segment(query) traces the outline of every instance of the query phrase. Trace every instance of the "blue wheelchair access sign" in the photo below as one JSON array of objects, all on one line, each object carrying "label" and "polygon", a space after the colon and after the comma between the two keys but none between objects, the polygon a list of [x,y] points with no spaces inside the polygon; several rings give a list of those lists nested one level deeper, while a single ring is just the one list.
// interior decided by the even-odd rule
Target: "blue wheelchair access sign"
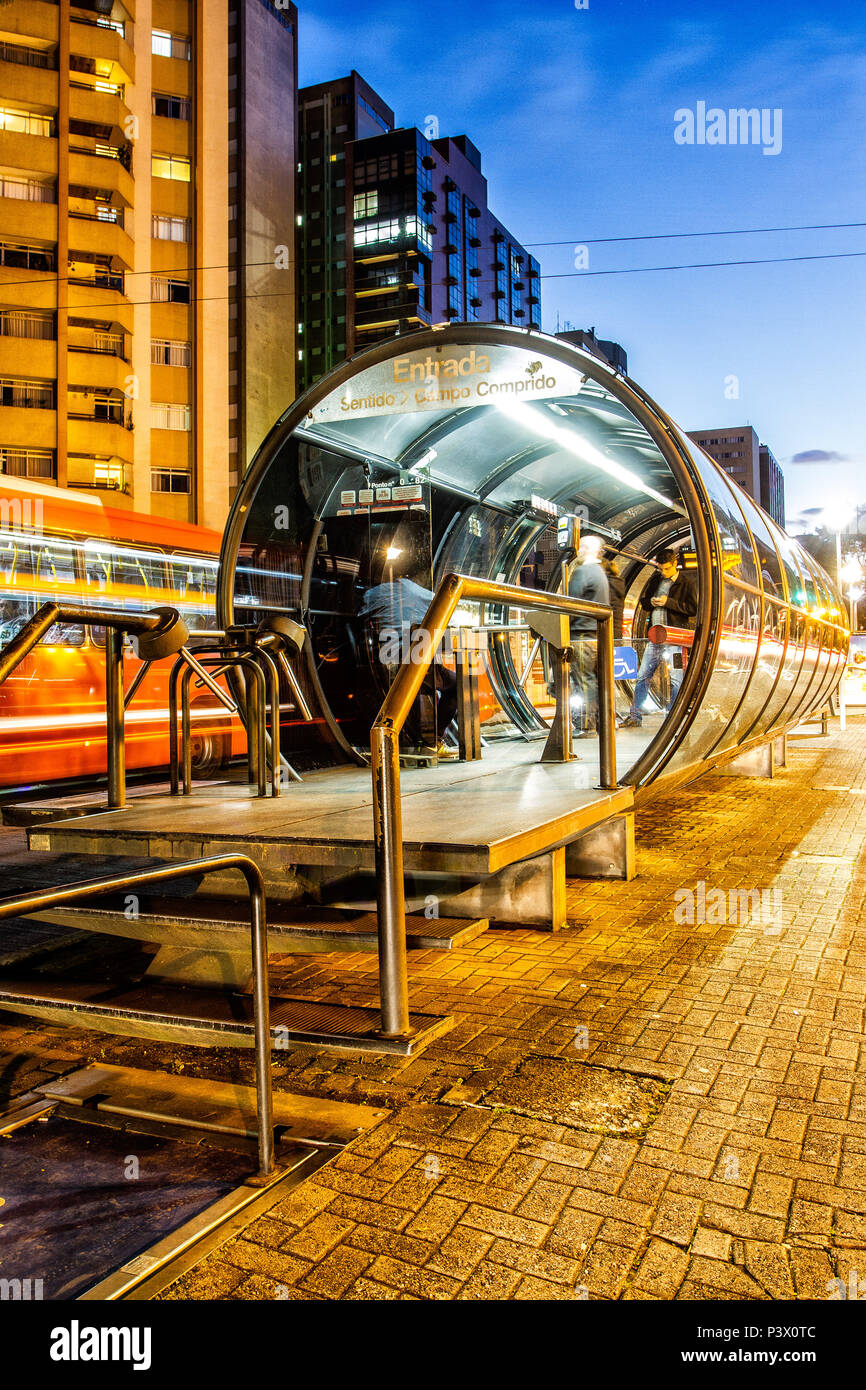
[{"label": "blue wheelchair access sign", "polygon": [[636,679],[638,674],[638,658],[635,649],[629,646],[616,646],[614,650],[614,680],[623,680]]}]

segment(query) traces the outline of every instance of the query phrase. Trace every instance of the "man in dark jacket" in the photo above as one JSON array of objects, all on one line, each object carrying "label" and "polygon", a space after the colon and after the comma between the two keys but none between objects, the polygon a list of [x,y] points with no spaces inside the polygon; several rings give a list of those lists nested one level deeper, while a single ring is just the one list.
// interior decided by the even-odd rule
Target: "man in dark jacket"
[{"label": "man in dark jacket", "polygon": [[[581,705],[580,717],[572,720],[584,733],[590,733],[597,727],[598,711],[598,691],[596,667],[597,625],[593,617],[578,615],[571,618],[570,631],[575,653],[572,669]],[[569,595],[606,606],[610,602],[608,579],[601,562],[603,543],[599,537],[587,536],[582,540],[575,567],[569,580]]]},{"label": "man in dark jacket", "polygon": [[[667,548],[656,557],[659,571],[641,596],[640,606],[649,613],[651,633],[655,636],[658,629],[664,630],[667,625],[694,630],[698,609],[697,596],[697,574],[693,571],[680,570],[678,553]],[[666,664],[670,672],[671,686],[670,707],[678,692],[682,677],[674,668],[664,638],[660,641],[649,639],[643,653],[629,716],[619,724],[620,728],[639,727],[642,722],[642,713],[650,682],[657,669]]]}]

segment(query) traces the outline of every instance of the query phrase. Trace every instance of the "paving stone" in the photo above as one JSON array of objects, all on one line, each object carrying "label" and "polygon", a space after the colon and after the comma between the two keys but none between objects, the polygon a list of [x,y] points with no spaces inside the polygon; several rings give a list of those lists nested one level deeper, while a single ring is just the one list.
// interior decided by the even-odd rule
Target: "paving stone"
[{"label": "paving stone", "polygon": [[[280,1056],[275,1089],[364,1101],[393,1113],[190,1271],[159,1297],[328,1300],[546,1299],[576,1297],[585,1286],[591,1299],[826,1299],[833,1280],[866,1265],[866,931],[866,874],[859,861],[866,830],[866,797],[828,788],[866,789],[866,719],[854,715],[845,734],[793,741],[785,776],[773,782],[707,777],[641,808],[636,817],[639,876],[632,882],[569,882],[566,906],[576,927],[556,934],[521,929],[489,931],[456,951],[418,953],[409,961],[412,1005],[455,1013],[458,1025],[414,1059],[349,1056],[308,1048]],[[142,1065],[139,1043],[83,1032],[70,1036],[51,1025],[0,1023],[0,1066],[13,1094],[92,1055],[117,1064]],[[781,885],[785,920],[772,936],[743,924],[677,924],[673,917],[676,890],[700,881],[727,891]],[[376,1003],[375,957],[331,953],[273,961],[273,992]],[[251,1059],[153,1043],[146,1048],[146,1066],[247,1083],[252,1079]],[[514,1113],[486,1103],[494,1089],[545,1074],[552,1083],[543,1096],[526,1088]],[[617,1096],[646,1101],[636,1130],[626,1124],[628,1106],[602,1108]],[[589,1029],[590,1049],[573,1048],[578,1024]],[[591,1074],[590,1106],[572,1106]]]},{"label": "paving stone", "polygon": [[660,1299],[669,1299],[674,1297],[682,1282],[689,1264],[688,1256],[680,1249],[669,1242],[652,1238],[638,1268],[633,1282],[636,1289],[641,1289]]}]

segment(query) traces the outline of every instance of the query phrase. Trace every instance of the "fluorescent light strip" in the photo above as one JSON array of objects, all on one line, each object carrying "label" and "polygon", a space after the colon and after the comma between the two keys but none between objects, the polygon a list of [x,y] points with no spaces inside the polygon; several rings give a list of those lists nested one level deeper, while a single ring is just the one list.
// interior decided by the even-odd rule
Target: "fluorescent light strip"
[{"label": "fluorescent light strip", "polygon": [[628,486],[661,503],[684,516],[688,515],[681,505],[653,489],[631,470],[607,458],[594,446],[582,440],[578,443],[571,432],[555,424],[539,412],[534,412],[526,405],[514,402],[499,401],[496,408],[519,423],[556,443],[561,448],[602,471]]}]

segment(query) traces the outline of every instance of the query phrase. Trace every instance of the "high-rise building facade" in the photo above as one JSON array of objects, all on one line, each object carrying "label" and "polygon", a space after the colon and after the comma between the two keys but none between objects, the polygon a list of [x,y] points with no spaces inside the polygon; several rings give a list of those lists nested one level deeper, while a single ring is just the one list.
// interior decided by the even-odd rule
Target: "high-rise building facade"
[{"label": "high-rise building facade", "polygon": [[395,114],[354,70],[346,78],[301,89],[298,95],[298,157],[297,232],[299,305],[297,331],[297,376],[299,388],[304,388],[355,351],[354,316],[354,264],[352,234],[352,176],[347,174],[347,158],[352,142],[393,130]]},{"label": "high-rise building facade", "polygon": [[[248,348],[276,342],[272,316],[266,312],[252,326],[245,305],[251,292],[276,293],[267,275],[250,279],[250,263],[267,260],[276,269],[276,245],[293,245],[293,178],[286,176],[279,191],[259,172],[280,145],[280,173],[294,169],[295,10],[256,0],[99,0],[73,5],[67,0],[8,0],[0,15],[0,471],[110,495],[114,504],[220,527],[257,430],[263,433],[279,410],[247,369]],[[260,81],[280,80],[269,113],[272,131],[276,112],[286,128],[263,150],[265,90],[248,92],[237,71],[264,52]],[[292,344],[284,348],[291,390]],[[230,400],[230,383],[244,395]]]},{"label": "high-rise building facade", "polygon": [[759,445],[760,486],[760,503],[764,510],[784,529],[785,525],[785,495],[784,476],[781,468],[772,452],[766,444]]},{"label": "high-rise building facade", "polygon": [[781,526],[785,525],[784,481],[781,469],[768,447],[760,443],[756,431],[750,426],[733,427],[689,432],[689,437],[703,448]]},{"label": "high-rise building facade", "polygon": [[589,352],[623,375],[627,375],[627,351],[616,341],[598,339],[594,327],[585,330],[565,329],[556,333],[557,337]]},{"label": "high-rise building facade", "polygon": [[300,147],[299,196],[299,383],[309,385],[335,364],[373,342],[438,322],[497,322],[540,328],[540,269],[538,263],[489,210],[480,153],[465,135],[430,140],[416,128],[394,128],[394,112],[354,71],[349,77],[301,90],[299,97]]},{"label": "high-rise building facade", "polygon": [[229,482],[234,489],[268,430],[296,396],[294,327],[296,319],[297,260],[296,255],[297,83],[297,10],[292,3],[271,4],[269,0],[229,0],[228,84],[229,88],[228,198],[229,304]]}]

